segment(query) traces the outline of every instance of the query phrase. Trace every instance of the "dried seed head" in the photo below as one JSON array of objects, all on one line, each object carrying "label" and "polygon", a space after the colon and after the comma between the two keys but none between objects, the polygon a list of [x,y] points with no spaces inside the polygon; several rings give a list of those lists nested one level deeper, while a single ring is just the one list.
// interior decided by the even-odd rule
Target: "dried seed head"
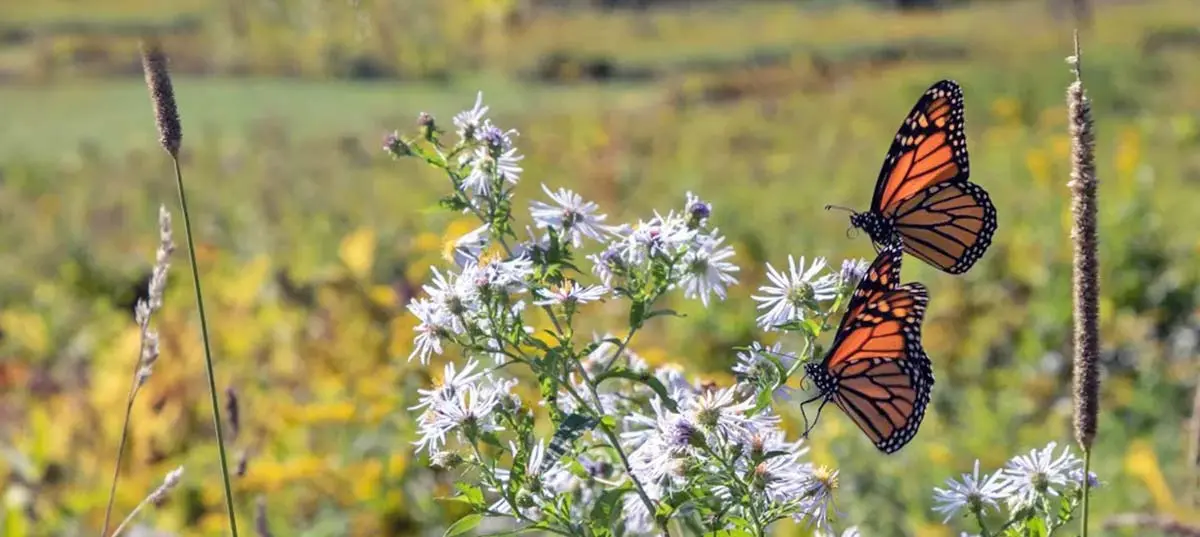
[{"label": "dried seed head", "polygon": [[142,62],[146,83],[151,95],[160,144],[172,157],[177,158],[182,138],[182,131],[171,80],[167,67],[167,58],[157,42],[151,41],[142,43]]},{"label": "dried seed head", "polygon": [[1072,194],[1072,211],[1074,220],[1071,234],[1074,246],[1074,425],[1076,439],[1084,450],[1089,450],[1095,438],[1098,413],[1099,373],[1098,369],[1099,351],[1098,303],[1099,293],[1097,243],[1097,185],[1094,149],[1095,142],[1094,125],[1089,100],[1083,88],[1081,76],[1081,60],[1077,34],[1075,55],[1068,60],[1077,79],[1069,87],[1067,93],[1072,165],[1070,187]]},{"label": "dried seed head", "polygon": [[226,389],[226,404],[227,418],[230,429],[230,442],[235,441],[240,431],[240,413],[239,400],[233,386]]},{"label": "dried seed head", "polygon": [[242,451],[237,461],[236,467],[235,474],[238,478],[244,477],[248,469],[249,451]]},{"label": "dried seed head", "polygon": [[150,502],[156,505],[160,505],[165,499],[167,494],[177,486],[181,480],[184,471],[184,467],[180,466],[166,475],[162,484],[152,492],[149,498]]},{"label": "dried seed head", "polygon": [[273,537],[268,524],[266,510],[266,502],[264,497],[260,496],[256,499],[255,516],[255,533],[257,537]]}]

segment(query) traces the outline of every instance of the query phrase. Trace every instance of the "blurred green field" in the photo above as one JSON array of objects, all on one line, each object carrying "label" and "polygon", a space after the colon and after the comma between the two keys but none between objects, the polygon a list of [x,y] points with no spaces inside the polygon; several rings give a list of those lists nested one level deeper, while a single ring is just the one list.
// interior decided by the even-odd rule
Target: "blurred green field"
[{"label": "blurred green field", "polygon": [[[235,482],[244,532],[261,496],[276,535],[436,535],[462,513],[430,496],[448,494],[454,476],[429,470],[410,454],[412,400],[428,373],[407,361],[413,323],[402,304],[469,222],[431,209],[445,185],[431,170],[383,155],[381,137],[429,110],[444,126],[482,90],[499,123],[519,129],[524,160],[523,204],[542,196],[539,183],[575,189],[620,221],[681,204],[688,189],[714,201],[716,223],[734,243],[743,272],[729,300],[707,309],[679,302],[688,318],[653,324],[633,348],[653,362],[675,361],[726,384],[734,347],[758,338],[750,295],[762,281],[765,261],[778,265],[789,255],[870,256],[867,238],[846,239],[846,215],[821,209],[830,202],[864,209],[888,142],[919,92],[941,77],[959,80],[966,92],[972,180],[988,188],[1000,214],[996,243],[969,276],[951,277],[910,261],[904,279],[924,281],[933,295],[924,338],[938,377],[932,410],[914,442],[894,457],[880,455],[843,416],[829,413],[811,439],[814,459],[841,468],[841,510],[868,535],[956,536],[931,512],[931,488],[981,462],[987,468],[1050,440],[1070,442],[1070,262],[1065,92],[1072,23],[1054,18],[1044,2],[981,2],[942,12],[894,12],[854,4],[726,3],[640,12],[534,8],[518,2],[183,2],[0,2],[0,281],[0,437],[5,535],[83,535],[100,526],[137,336],[127,310],[156,247],[156,206],[173,203],[174,192],[137,65],[137,37],[165,31],[184,123],[184,160],[215,337],[220,385],[237,387],[246,408],[234,456],[247,452],[247,474]],[[1106,483],[1095,495],[1096,529],[1109,514],[1146,511],[1198,523],[1197,426],[1189,422],[1200,367],[1200,228],[1194,215],[1200,189],[1200,12],[1191,0],[1097,2],[1094,26],[1083,34],[1084,70],[1098,123],[1105,377],[1100,435],[1092,466]],[[219,535],[225,523],[185,255],[177,255],[160,327],[164,354],[136,410],[117,512],[127,512],[177,464],[189,467],[181,492],[145,518],[147,525],[180,535]],[[1141,530],[1111,530],[1103,535],[1155,535]]]}]

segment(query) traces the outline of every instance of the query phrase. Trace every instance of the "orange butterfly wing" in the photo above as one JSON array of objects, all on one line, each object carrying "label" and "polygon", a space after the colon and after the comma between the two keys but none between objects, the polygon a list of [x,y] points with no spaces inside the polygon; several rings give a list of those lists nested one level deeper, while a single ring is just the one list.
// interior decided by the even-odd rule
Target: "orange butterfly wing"
[{"label": "orange butterfly wing", "polygon": [[[900,126],[881,169],[870,209],[901,235],[907,252],[949,273],[956,274],[967,272],[989,247],[997,225],[996,211],[986,191],[969,181],[969,160],[965,136],[965,120],[962,90],[954,81],[943,80],[933,85],[925,92]],[[886,237],[871,237],[877,242]]]},{"label": "orange butterfly wing", "polygon": [[834,347],[838,346],[841,335],[847,332],[850,323],[857,319],[868,301],[894,289],[899,286],[903,250],[897,242],[882,248],[853,293],[846,312],[838,329],[838,339],[835,339]]},{"label": "orange butterfly wing", "polygon": [[903,201],[930,186],[954,179],[966,180],[969,174],[969,162],[964,129],[963,91],[954,81],[943,80],[930,87],[922,96],[900,126],[881,169],[871,207],[885,217],[891,217]]},{"label": "orange butterfly wing", "polygon": [[989,247],[997,225],[996,210],[985,191],[973,183],[964,181],[939,184],[929,188],[906,200],[898,207],[894,225],[896,230],[902,237],[907,252],[951,274],[961,274],[970,269]]},{"label": "orange butterfly wing", "polygon": [[901,245],[894,243],[884,247],[855,291],[831,349],[821,364],[819,387],[871,440],[881,452],[892,453],[906,445],[916,434],[929,401],[934,380],[931,363],[921,344],[920,329],[928,299],[927,289],[918,282],[899,286]]}]

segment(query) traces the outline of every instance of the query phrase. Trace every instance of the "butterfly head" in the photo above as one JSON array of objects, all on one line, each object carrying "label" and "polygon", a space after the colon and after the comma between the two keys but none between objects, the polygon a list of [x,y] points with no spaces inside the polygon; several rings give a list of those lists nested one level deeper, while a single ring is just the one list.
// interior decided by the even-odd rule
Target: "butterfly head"
[{"label": "butterfly head", "polygon": [[822,395],[830,393],[833,389],[833,385],[832,378],[822,363],[816,361],[805,364],[805,378],[811,380],[816,388]]},{"label": "butterfly head", "polygon": [[880,244],[885,244],[889,242],[892,231],[892,227],[889,222],[875,212],[856,212],[851,214],[850,219],[851,225],[855,228],[864,230],[871,238],[873,242]]}]

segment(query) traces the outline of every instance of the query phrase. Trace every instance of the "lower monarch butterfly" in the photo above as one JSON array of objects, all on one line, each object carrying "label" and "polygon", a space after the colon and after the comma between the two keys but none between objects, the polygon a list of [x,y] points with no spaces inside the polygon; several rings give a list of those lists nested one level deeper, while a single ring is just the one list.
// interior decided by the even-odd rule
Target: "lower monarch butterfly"
[{"label": "lower monarch butterfly", "polygon": [[934,379],[931,363],[920,342],[920,329],[928,299],[927,289],[917,282],[899,286],[902,245],[895,240],[881,251],[854,292],[830,350],[820,363],[810,363],[805,366],[806,377],[811,378],[819,393],[801,404],[802,414],[804,405],[820,399],[821,403],[812,424],[806,424],[805,435],[815,425],[825,404],[831,401],[847,415],[871,440],[878,449],[889,454],[898,451],[915,436],[929,402]]},{"label": "lower monarch butterfly", "polygon": [[944,80],[934,84],[924,93],[902,123],[890,147],[878,177],[870,209],[864,213],[850,210],[852,226],[865,230],[877,246],[886,244],[894,233],[900,236],[905,251],[948,273],[961,274],[969,270],[988,248],[997,226],[996,210],[985,189],[969,181],[969,161],[964,127],[965,119],[962,88],[954,81]]}]

